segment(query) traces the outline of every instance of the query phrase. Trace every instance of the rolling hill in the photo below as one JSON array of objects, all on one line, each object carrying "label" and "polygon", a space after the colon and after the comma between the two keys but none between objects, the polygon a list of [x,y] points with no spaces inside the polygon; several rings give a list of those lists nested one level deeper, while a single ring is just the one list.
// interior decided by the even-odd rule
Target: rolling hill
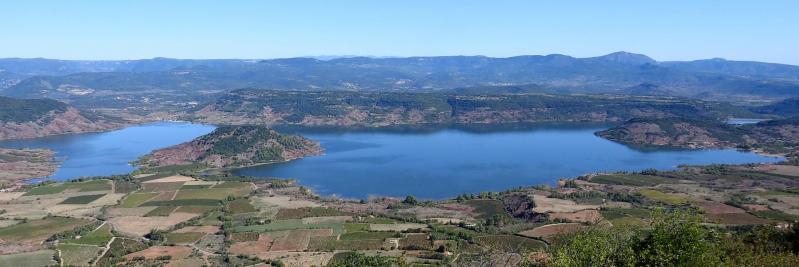
[{"label": "rolling hill", "polygon": [[119,127],[123,124],[116,119],[86,111],[82,111],[58,101],[47,99],[19,99],[0,97],[0,140],[9,139],[32,138],[53,135],[101,131]]},{"label": "rolling hill", "polygon": [[242,166],[287,161],[307,156],[320,154],[322,150],[318,143],[299,136],[282,134],[263,126],[222,126],[210,133],[188,142],[154,151],[140,159],[139,164],[145,167],[152,167],[201,163],[214,167]]}]

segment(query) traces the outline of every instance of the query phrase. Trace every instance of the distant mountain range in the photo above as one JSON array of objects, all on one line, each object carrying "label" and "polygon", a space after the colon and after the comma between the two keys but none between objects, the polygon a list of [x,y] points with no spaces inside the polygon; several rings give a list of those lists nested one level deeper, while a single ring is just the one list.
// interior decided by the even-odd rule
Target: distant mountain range
[{"label": "distant mountain range", "polygon": [[227,59],[203,60],[158,58],[142,60],[98,61],[82,61],[39,59],[0,59],[0,95],[27,98],[45,97],[66,100],[113,96],[150,94],[189,95],[218,92],[250,87],[285,90],[411,91],[420,92],[453,90],[471,93],[523,93],[540,92],[607,93],[646,95],[667,95],[715,99],[723,99],[733,95],[779,99],[799,96],[799,66],[769,63],[714,59],[678,62],[658,62],[645,55],[623,52],[618,52],[598,57],[577,58],[564,55],[526,56],[495,58],[480,56],[411,57],[403,58],[333,57],[329,59],[299,58],[260,60]]}]

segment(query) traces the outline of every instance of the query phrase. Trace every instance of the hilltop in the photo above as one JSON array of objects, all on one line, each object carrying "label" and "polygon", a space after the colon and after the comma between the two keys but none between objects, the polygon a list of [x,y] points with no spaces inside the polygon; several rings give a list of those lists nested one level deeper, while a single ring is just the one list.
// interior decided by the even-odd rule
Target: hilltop
[{"label": "hilltop", "polygon": [[191,141],[170,147],[157,150],[143,157],[139,164],[145,167],[156,167],[161,166],[200,163],[213,167],[227,167],[279,162],[291,160],[307,156],[320,154],[323,150],[317,143],[299,136],[282,134],[263,126],[221,126],[211,133],[199,137]]},{"label": "hilltop", "polygon": [[123,124],[116,119],[86,111],[82,111],[61,102],[49,99],[19,99],[0,97],[0,140],[7,139],[33,138],[38,137],[71,133],[77,133],[103,131],[119,127]]}]

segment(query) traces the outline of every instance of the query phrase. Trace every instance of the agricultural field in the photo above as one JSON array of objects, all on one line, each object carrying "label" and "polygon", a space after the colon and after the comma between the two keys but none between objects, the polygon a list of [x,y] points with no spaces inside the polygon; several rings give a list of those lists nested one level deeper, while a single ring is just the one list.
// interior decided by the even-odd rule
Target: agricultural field
[{"label": "agricultural field", "polygon": [[111,181],[99,179],[100,180],[94,180],[83,182],[61,183],[39,186],[35,187],[29,191],[24,195],[28,196],[33,196],[55,194],[60,193],[66,191],[83,192],[104,191],[111,191]]},{"label": "agricultural field", "polygon": [[519,235],[532,238],[540,238],[546,241],[551,242],[551,237],[558,235],[567,234],[579,231],[585,227],[583,224],[577,223],[559,223],[557,224],[553,224],[537,227],[533,229],[517,233]]},{"label": "agricultural field", "polygon": [[474,208],[473,212],[477,213],[477,219],[483,219],[491,217],[495,215],[508,216],[501,201],[495,200],[490,200],[476,199],[474,200],[470,200],[465,202],[465,204]]},{"label": "agricultural field", "polygon": [[638,191],[640,194],[649,199],[660,202],[670,205],[683,205],[687,204],[691,201],[690,197],[684,194],[669,193],[665,193],[657,190],[651,189],[643,189]]},{"label": "agricultural field", "polygon": [[640,186],[653,186],[666,183],[670,183],[670,181],[666,179],[655,176],[650,175],[630,174],[621,175],[607,174],[600,174],[602,175],[597,175],[590,178],[590,182],[601,184],[617,185]]},{"label": "agricultural field", "polygon": [[85,219],[81,219],[64,217],[48,217],[40,220],[34,220],[27,222],[18,224],[3,228],[0,228],[0,238],[6,242],[21,243],[41,243],[54,234],[70,230],[90,223],[91,221]]},{"label": "agricultural field", "polygon": [[106,195],[104,194],[97,194],[95,195],[87,195],[77,196],[71,197],[66,199],[60,203],[58,204],[88,204]]},{"label": "agricultural field", "polygon": [[151,199],[154,197],[159,195],[159,193],[151,192],[146,192],[144,193],[136,193],[130,194],[126,197],[123,200],[120,206],[124,208],[132,208],[137,207],[142,204]]},{"label": "agricultural field", "polygon": [[96,246],[85,245],[77,244],[59,244],[56,250],[60,251],[61,258],[65,266],[87,266],[102,252],[103,248]]},{"label": "agricultural field", "polygon": [[259,211],[251,204],[249,199],[238,199],[227,203],[227,207],[233,215],[234,214],[249,213]]},{"label": "agricultural field", "polygon": [[200,232],[191,232],[179,233],[173,232],[166,235],[166,244],[171,245],[191,244],[196,242],[202,238],[206,235],[206,233]]},{"label": "agricultural field", "polygon": [[[487,251],[495,253],[492,257],[510,262],[521,262],[524,256],[539,255],[554,247],[562,236],[592,229],[645,227],[653,221],[653,214],[667,210],[691,210],[701,216],[702,223],[734,226],[745,225],[779,225],[799,219],[799,182],[770,174],[751,175],[746,179],[760,179],[757,184],[742,178],[716,177],[693,168],[690,172],[660,172],[650,175],[627,173],[583,177],[566,187],[531,187],[446,200],[406,203],[400,198],[377,198],[361,201],[320,197],[289,182],[281,182],[277,188],[269,181],[245,181],[241,176],[232,181],[205,181],[202,175],[164,173],[134,178],[130,176],[25,187],[15,192],[0,192],[0,238],[4,243],[0,248],[0,267],[27,257],[43,264],[54,264],[57,258],[67,265],[85,266],[95,262],[102,267],[127,262],[142,266],[214,266],[223,261],[224,252],[233,256],[226,260],[254,266],[278,260],[290,266],[356,260],[360,257],[377,257],[381,259],[398,259],[421,266],[460,263]],[[745,188],[735,187],[740,183],[748,184]]]},{"label": "agricultural field", "polygon": [[52,250],[40,250],[36,251],[16,254],[4,255],[0,255],[0,266],[51,266],[57,264],[54,260],[54,256],[56,252]]},{"label": "agricultural field", "polygon": [[87,245],[104,246],[110,241],[113,236],[112,231],[111,233],[112,228],[110,224],[106,223],[94,230],[84,235],[77,239],[70,239],[62,240],[61,243],[66,244],[76,244]]},{"label": "agricultural field", "polygon": [[306,207],[308,208],[286,209],[282,209],[276,214],[276,219],[280,220],[289,219],[299,219],[309,217],[314,217],[337,216],[343,216],[352,215],[349,213],[340,211],[332,209],[319,207]]},{"label": "agricultural field", "polygon": [[176,206],[159,206],[144,215],[144,217],[164,217],[168,216],[179,207]]}]

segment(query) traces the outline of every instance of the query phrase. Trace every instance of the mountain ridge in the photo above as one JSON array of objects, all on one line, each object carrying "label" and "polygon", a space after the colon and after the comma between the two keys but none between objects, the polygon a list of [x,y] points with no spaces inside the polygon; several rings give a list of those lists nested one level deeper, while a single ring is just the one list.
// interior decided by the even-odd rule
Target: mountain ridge
[{"label": "mountain ridge", "polygon": [[459,88],[481,87],[500,86],[513,86],[535,84],[555,90],[583,93],[624,93],[624,89],[643,84],[651,84],[672,95],[707,99],[720,98],[724,99],[731,95],[765,97],[778,99],[799,96],[799,66],[769,63],[719,60],[680,62],[659,62],[645,55],[626,52],[616,52],[598,57],[578,58],[559,54],[518,56],[501,58],[481,56],[455,56],[388,58],[350,57],[322,60],[311,58],[292,58],[261,60],[224,59],[216,60],[189,60],[160,58],[132,61],[105,61],[93,63],[89,61],[57,61],[55,65],[45,65],[38,69],[31,69],[44,59],[27,62],[23,59],[11,60],[0,59],[0,68],[17,75],[0,82],[6,85],[0,94],[20,98],[52,98],[79,102],[93,97],[162,93],[170,95],[192,95],[251,87],[291,90],[402,91],[429,92]]}]

